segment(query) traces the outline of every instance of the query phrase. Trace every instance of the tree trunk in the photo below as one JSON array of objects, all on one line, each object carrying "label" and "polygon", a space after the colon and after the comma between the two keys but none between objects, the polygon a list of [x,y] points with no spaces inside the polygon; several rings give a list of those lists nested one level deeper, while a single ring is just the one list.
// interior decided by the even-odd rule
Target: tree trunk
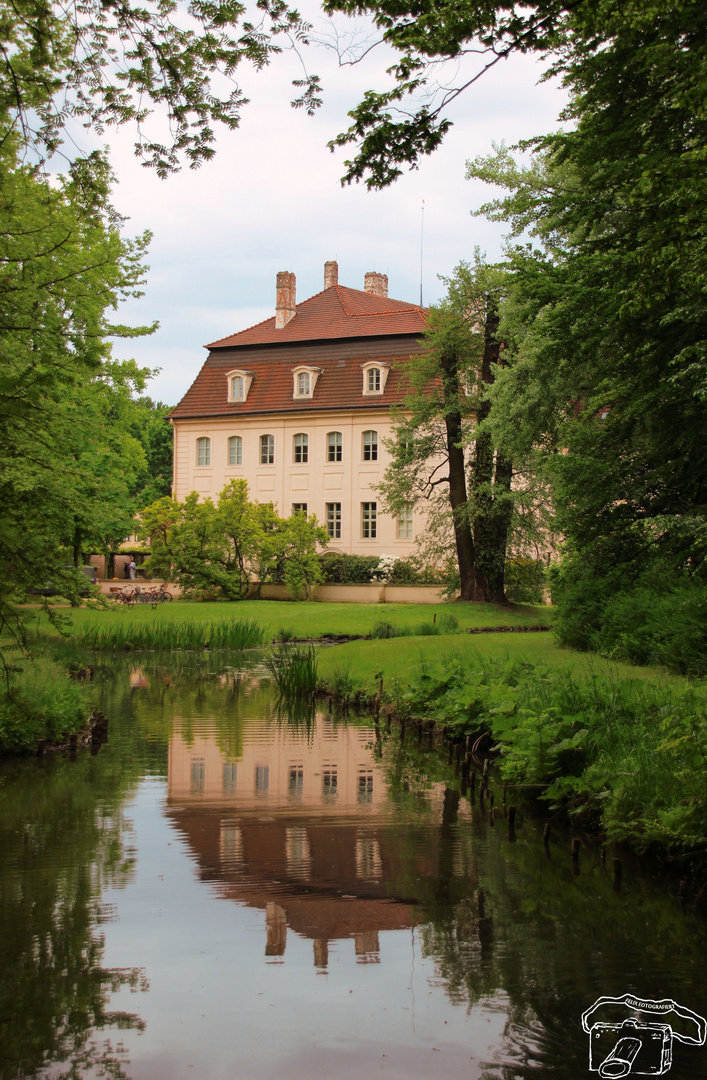
[{"label": "tree trunk", "polygon": [[462,419],[459,404],[459,382],[457,358],[453,356],[444,356],[441,362],[445,377],[445,403],[449,405],[444,414],[449,473],[449,496],[452,513],[458,564],[460,575],[460,600],[474,600],[475,548],[469,519],[464,452],[462,444]]},{"label": "tree trunk", "polygon": [[[476,557],[473,586],[471,599],[480,602],[506,603],[503,582],[508,522],[503,530],[499,517],[501,511],[505,521],[508,502],[505,498],[499,504],[496,483],[501,477],[498,463],[503,459],[495,456],[491,436],[487,431],[476,437],[470,477],[470,508]],[[499,360],[500,346],[498,330],[500,320],[497,301],[490,294],[487,299],[487,306],[484,333],[484,349],[479,376],[483,396],[477,414],[477,427],[489,417],[491,406],[485,389],[494,383],[494,366]]]}]

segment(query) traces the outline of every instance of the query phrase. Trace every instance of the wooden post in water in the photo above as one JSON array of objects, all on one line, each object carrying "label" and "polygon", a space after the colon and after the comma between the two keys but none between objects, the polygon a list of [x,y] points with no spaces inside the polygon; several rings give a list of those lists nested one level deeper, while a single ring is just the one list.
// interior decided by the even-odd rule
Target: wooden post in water
[{"label": "wooden post in water", "polygon": [[513,828],[515,824],[516,810],[516,805],[511,804],[508,809],[508,821],[509,827]]},{"label": "wooden post in water", "polygon": [[613,861],[614,878],[620,880],[621,880],[622,876],[622,864],[620,858],[614,858]]},{"label": "wooden post in water", "polygon": [[485,756],[483,766],[483,777],[485,781],[488,776],[489,758]]},{"label": "wooden post in water", "polygon": [[579,838],[573,837],[571,845],[571,858],[574,862],[579,860],[579,853],[581,842]]},{"label": "wooden post in water", "polygon": [[543,842],[547,847],[549,844],[550,837],[551,831],[551,826],[549,821],[545,823],[543,834]]}]

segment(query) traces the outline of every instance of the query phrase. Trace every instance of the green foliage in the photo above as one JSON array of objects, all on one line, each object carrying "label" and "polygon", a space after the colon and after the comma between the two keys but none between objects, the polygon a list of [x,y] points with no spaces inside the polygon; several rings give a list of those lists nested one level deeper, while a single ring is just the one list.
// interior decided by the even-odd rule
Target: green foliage
[{"label": "green foliage", "polygon": [[171,424],[167,418],[170,408],[162,403],[155,403],[146,395],[130,401],[131,418],[128,427],[131,435],[141,444],[144,454],[144,466],[136,476],[134,497],[139,509],[159,499],[170,495],[171,491],[173,466],[173,430]]},{"label": "green foliage", "polygon": [[6,692],[0,700],[0,754],[20,753],[35,750],[38,740],[44,740],[49,744],[67,741],[70,734],[82,732],[87,728],[92,696],[90,690],[83,684],[70,679],[68,671],[50,660],[35,658],[30,665],[9,672]]},{"label": "green foliage", "polygon": [[531,559],[517,557],[506,561],[505,576],[506,593],[509,600],[515,603],[542,603],[544,598],[546,584],[545,567],[540,561]]},{"label": "green foliage", "polygon": [[131,531],[134,506],[130,493],[145,458],[140,443],[131,436],[124,423],[133,393],[143,388],[148,372],[131,361],[120,363],[111,360],[109,336],[131,337],[150,332],[150,328],[131,329],[113,324],[108,313],[125,297],[138,296],[148,235],[129,241],[120,235],[119,222],[109,203],[111,174],[99,154],[74,166],[69,176],[52,183],[18,161],[16,138],[7,131],[0,147],[0,257],[3,267],[0,289],[3,311],[0,375],[0,631],[0,667],[4,661],[8,639],[21,646],[25,637],[22,614],[15,601],[27,597],[29,590],[51,581],[59,593],[77,604],[86,578],[65,568],[68,564],[81,565],[83,550],[106,550]]},{"label": "green foliage", "polygon": [[[571,48],[565,62],[571,129],[532,141],[532,160],[520,165],[506,148],[469,164],[469,174],[509,192],[479,211],[509,223],[518,244],[509,249],[509,283],[504,328],[517,349],[518,361],[500,375],[493,393],[497,437],[512,453],[534,446],[552,490],[558,532],[564,537],[561,567],[556,576],[559,632],[563,640],[589,649],[597,643],[621,656],[664,656],[675,670],[687,670],[679,658],[683,646],[697,646],[693,672],[707,671],[693,624],[707,576],[707,379],[707,334],[703,315],[707,298],[706,154],[707,110],[703,89],[707,75],[707,30],[699,4],[664,5],[645,18],[635,11],[624,21],[613,21],[604,47]],[[655,623],[644,592],[652,583],[655,593],[693,599],[674,603],[669,619],[672,647]],[[627,614],[635,595],[637,624],[630,629]],[[616,627],[603,638],[606,620]]]},{"label": "green foliage", "polygon": [[266,658],[266,663],[274,679],[278,694],[283,704],[310,702],[317,688],[317,655],[312,645],[304,647],[281,648]]},{"label": "green foliage", "polygon": [[208,623],[185,619],[171,621],[141,622],[122,622],[108,626],[97,623],[84,626],[73,639],[87,648],[99,650],[139,650],[150,649],[167,651],[177,649],[225,649],[244,650],[262,645],[266,637],[266,629],[259,621],[247,618],[228,619]]},{"label": "green foliage", "polygon": [[321,560],[324,583],[340,584],[366,584],[370,583],[372,571],[377,568],[379,560],[377,556],[367,556],[351,555],[340,553],[329,552],[322,555]]},{"label": "green foliage", "polygon": [[327,530],[319,526],[315,515],[308,516],[299,512],[286,519],[280,519],[270,534],[261,559],[261,580],[284,580],[293,600],[311,600],[315,587],[323,581],[321,558],[317,553],[317,547],[325,547],[328,543]]},{"label": "green foliage", "polygon": [[[276,39],[283,34],[302,41],[307,28],[296,11],[279,2],[262,7],[258,23],[251,23],[240,0],[226,0],[218,5],[193,4],[186,22],[175,0],[154,0],[137,7],[115,5],[94,0],[62,6],[46,4],[38,8],[25,0],[18,4],[2,3],[4,49],[0,73],[0,92],[3,110],[12,126],[21,131],[25,142],[40,155],[53,152],[60,144],[67,117],[80,117],[100,135],[106,127],[132,123],[137,133],[136,153],[162,177],[178,169],[182,158],[195,168],[213,156],[214,126],[218,122],[231,131],[238,127],[241,109],[248,100],[237,85],[224,95],[220,91],[223,78],[230,82],[239,63],[261,68],[280,50]],[[318,78],[307,74],[295,83],[298,95],[293,105],[313,111],[320,102]],[[164,117],[167,141],[147,136],[144,122],[153,110]]]},{"label": "green foliage", "polygon": [[372,627],[370,635],[373,638],[382,638],[380,639],[395,637],[398,633],[392,623],[388,621],[383,620],[379,621]]},{"label": "green foliage", "polygon": [[670,844],[704,858],[707,826],[707,710],[704,699],[681,687],[663,687],[610,675],[579,678],[571,673],[520,660],[485,661],[480,658],[472,664],[454,661],[422,667],[402,696],[401,707],[407,715],[430,716],[459,737],[491,732],[501,755],[499,765],[502,777],[510,783],[535,786],[538,794],[556,809],[564,807],[589,822],[596,820],[612,839],[629,841],[642,848],[654,843]]}]

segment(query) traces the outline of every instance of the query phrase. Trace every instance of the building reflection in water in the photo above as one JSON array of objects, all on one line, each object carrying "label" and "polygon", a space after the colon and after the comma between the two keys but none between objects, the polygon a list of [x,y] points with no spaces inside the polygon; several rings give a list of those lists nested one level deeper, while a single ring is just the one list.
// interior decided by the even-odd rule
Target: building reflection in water
[{"label": "building reflection in water", "polygon": [[[202,876],[223,896],[265,911],[265,955],[271,962],[282,962],[286,951],[287,929],[313,941],[313,964],[321,972],[328,970],[330,942],[352,938],[357,964],[380,962],[380,931],[413,927],[417,923],[415,900],[400,893],[411,855],[400,850],[400,835],[389,802],[385,772],[373,753],[374,730],[335,722],[318,714],[314,728],[308,732],[262,720],[244,721],[240,757],[223,753],[216,738],[201,728],[187,739],[176,720],[169,748],[168,815],[189,842]],[[433,877],[437,870],[438,854],[421,844],[412,857],[417,871]],[[433,788],[428,794],[434,815],[441,812],[443,794]]]}]

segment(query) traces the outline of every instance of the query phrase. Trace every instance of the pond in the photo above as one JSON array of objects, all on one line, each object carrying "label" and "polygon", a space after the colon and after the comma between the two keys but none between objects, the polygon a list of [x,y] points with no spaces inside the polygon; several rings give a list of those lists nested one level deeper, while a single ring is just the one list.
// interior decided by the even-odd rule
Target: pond
[{"label": "pond", "polygon": [[[294,719],[279,715],[264,667],[223,655],[183,656],[106,663],[99,674],[100,709],[110,718],[109,739],[98,751],[9,762],[0,765],[0,1080],[31,1076],[130,1077],[134,1080],[354,1078],[572,1078],[598,1076],[599,1065],[619,1047],[601,1075],[662,1075],[683,1079],[707,1075],[707,1047],[701,1046],[707,1003],[705,927],[672,896],[626,865],[620,887],[591,844],[572,863],[568,838],[557,833],[546,850],[541,829],[520,803],[513,837],[501,812],[494,821],[464,794],[445,756],[392,734],[378,742],[371,722],[321,711]],[[602,996],[621,999],[600,1004],[590,1019],[593,1064],[582,1017]]]}]

